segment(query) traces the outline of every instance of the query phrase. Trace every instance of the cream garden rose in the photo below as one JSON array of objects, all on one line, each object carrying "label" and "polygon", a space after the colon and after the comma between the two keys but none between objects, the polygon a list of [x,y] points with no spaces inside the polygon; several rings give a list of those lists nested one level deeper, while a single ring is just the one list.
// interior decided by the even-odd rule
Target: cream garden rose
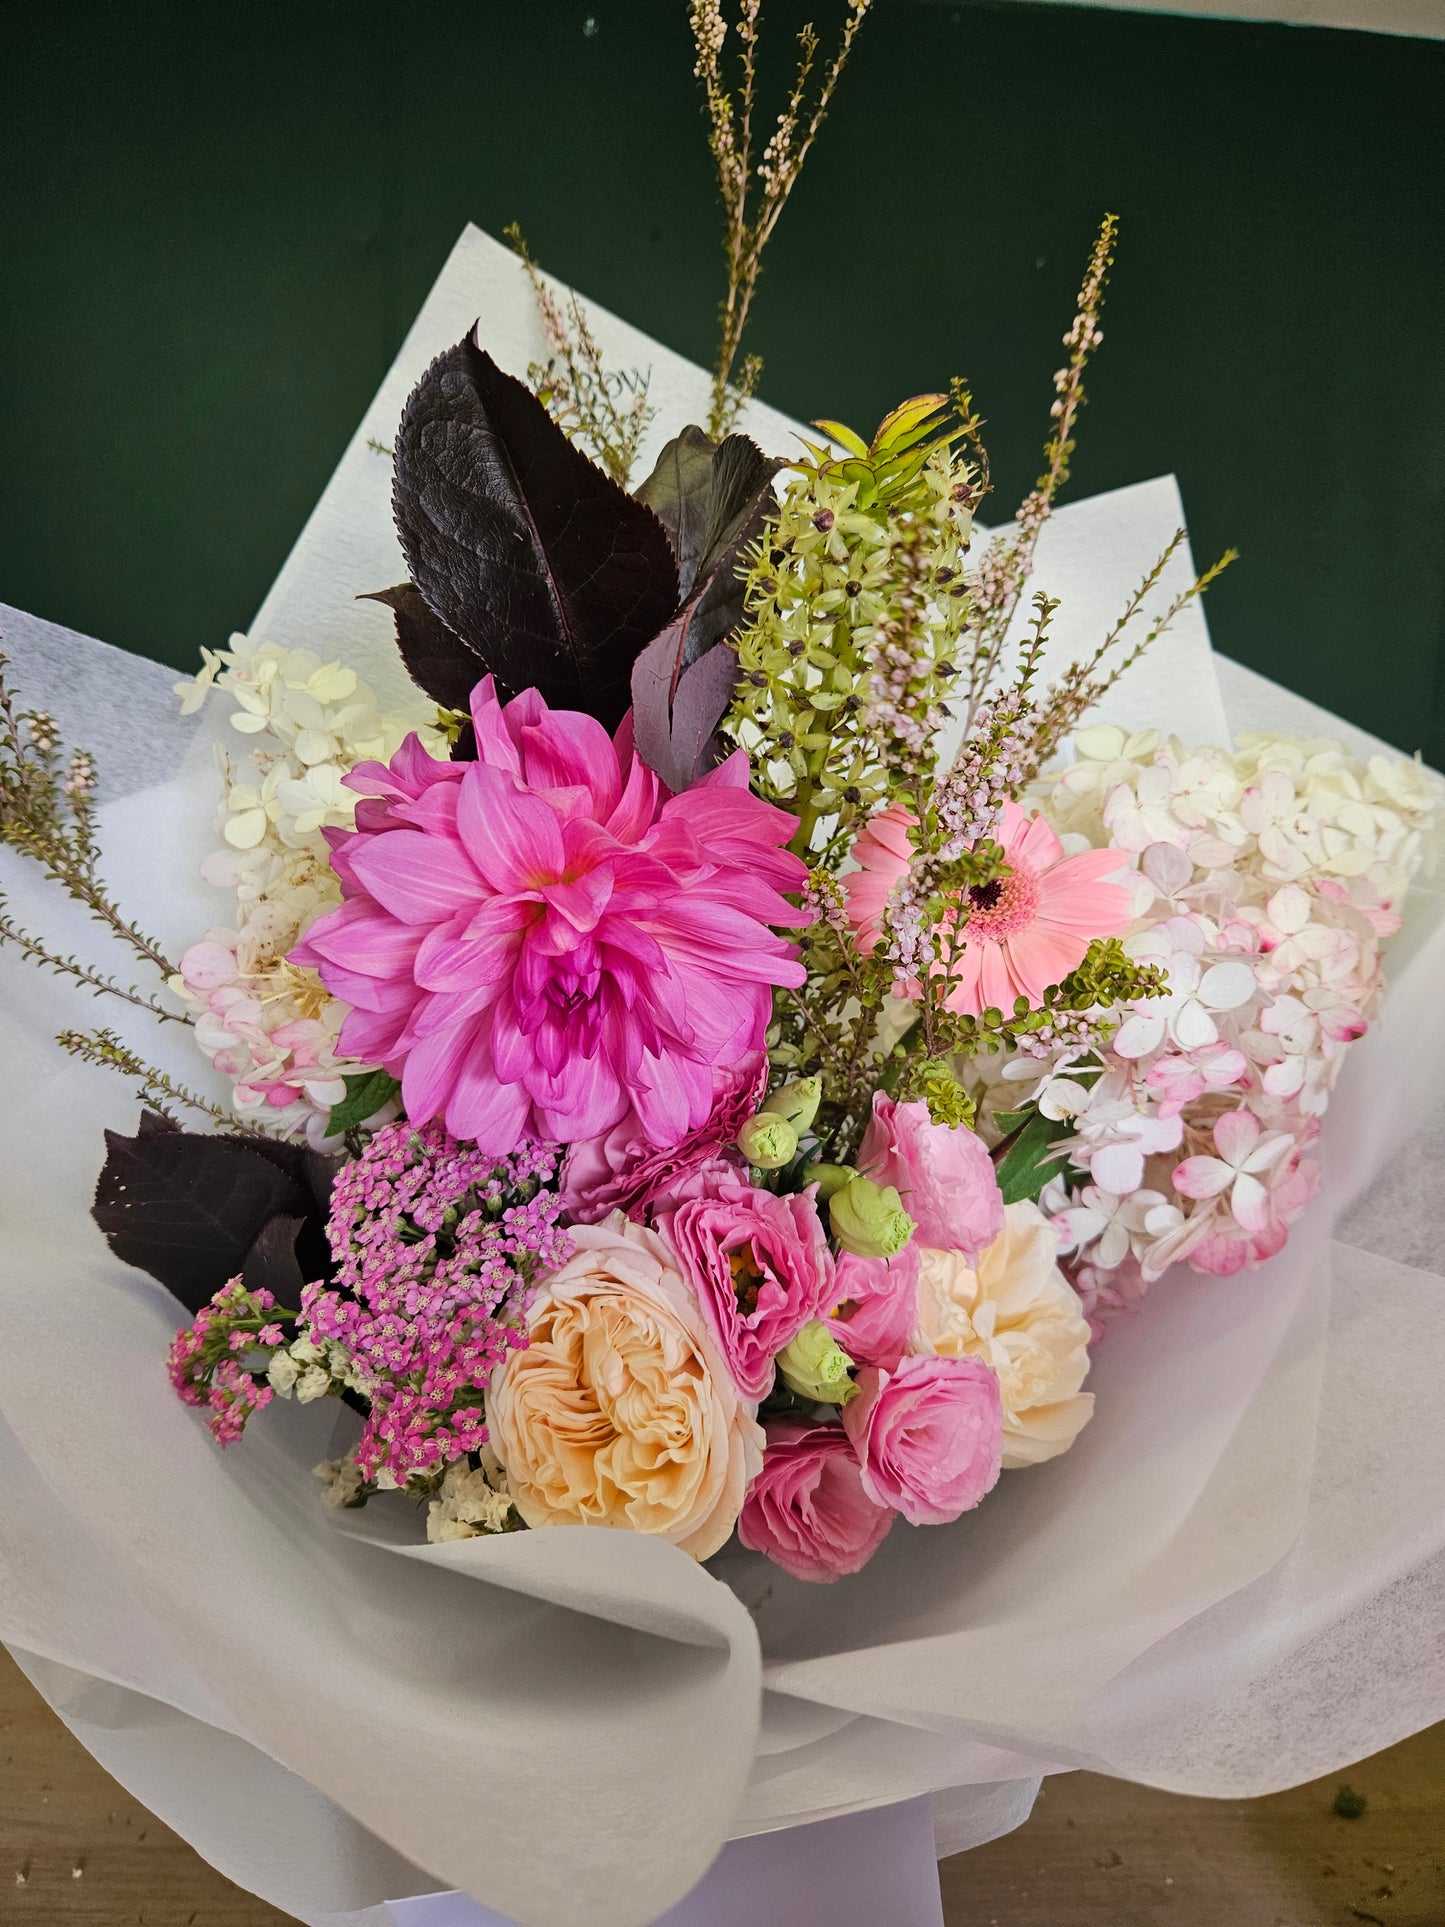
[{"label": "cream garden rose", "polygon": [[959,1252],[926,1247],[920,1249],[918,1326],[910,1349],[916,1353],[978,1357],[998,1376],[1004,1413],[1003,1468],[1037,1464],[1066,1451],[1092,1413],[1093,1396],[1080,1390],[1089,1367],[1089,1330],[1078,1296],[1056,1264],[1057,1233],[1034,1203],[1019,1203],[1005,1207],[1003,1230],[983,1252],[974,1270]]},{"label": "cream garden rose", "polygon": [[656,1534],[701,1560],[720,1549],[732,1532],[747,1486],[762,1464],[763,1434],[749,1406],[741,1402],[670,1248],[658,1235],[629,1222],[619,1210],[598,1225],[573,1229],[573,1257],[541,1285],[528,1311],[529,1345],[506,1358],[493,1379],[486,1409],[490,1434],[517,1510],[528,1525],[593,1524]]}]

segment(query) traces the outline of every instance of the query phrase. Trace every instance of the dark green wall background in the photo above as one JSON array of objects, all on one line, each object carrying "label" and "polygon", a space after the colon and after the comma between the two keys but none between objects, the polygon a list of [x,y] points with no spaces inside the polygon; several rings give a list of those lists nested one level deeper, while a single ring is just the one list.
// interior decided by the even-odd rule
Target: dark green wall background
[{"label": "dark green wall background", "polygon": [[[826,413],[869,426],[893,401],[965,371],[976,383],[1005,500],[1031,480],[1074,286],[1100,211],[1123,215],[1123,242],[1073,488],[1083,494],[1176,469],[1201,560],[1234,542],[1246,557],[1213,594],[1209,616],[1220,647],[1410,747],[1445,762],[1442,320],[1445,46],[1380,36],[952,0],[878,0],[835,110],[774,240],[755,318],[765,397],[800,417]],[[682,0],[352,0],[351,4],[48,4],[9,10],[0,202],[0,598],[179,665],[250,618],[464,222],[521,223],[542,263],[688,355],[710,358],[721,256]],[[809,13],[833,26],[840,0],[768,0],[773,77],[788,63],[785,35]]]}]

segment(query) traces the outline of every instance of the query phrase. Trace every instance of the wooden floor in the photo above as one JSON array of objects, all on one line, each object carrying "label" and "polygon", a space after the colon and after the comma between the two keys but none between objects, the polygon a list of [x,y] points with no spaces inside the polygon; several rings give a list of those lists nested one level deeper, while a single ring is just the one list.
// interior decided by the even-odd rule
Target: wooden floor
[{"label": "wooden floor", "polygon": [[[1302,1927],[1445,1927],[1445,1726],[1439,1726],[1330,1780],[1255,1802],[1209,1802],[1163,1795],[1086,1774],[1049,1781],[1029,1822],[1009,1837],[942,1865],[947,1927]],[[225,1881],[111,1781],[67,1733],[0,1650],[0,1921],[26,1927],[275,1927],[287,1918]],[[1364,1797],[1363,1813],[1343,1819],[1332,1808],[1342,1782]]]}]

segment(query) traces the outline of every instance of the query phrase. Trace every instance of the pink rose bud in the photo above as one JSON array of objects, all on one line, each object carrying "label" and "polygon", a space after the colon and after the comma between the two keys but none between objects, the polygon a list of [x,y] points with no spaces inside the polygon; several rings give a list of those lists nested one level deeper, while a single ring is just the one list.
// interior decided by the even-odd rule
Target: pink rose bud
[{"label": "pink rose bud", "polygon": [[806,1425],[794,1419],[769,1423],[762,1468],[748,1492],[737,1527],[742,1544],[763,1553],[798,1579],[827,1582],[862,1569],[889,1531],[895,1512],[874,1502],[864,1490],[861,1470],[846,1432],[838,1425]]},{"label": "pink rose bud", "polygon": [[933,1124],[925,1102],[899,1103],[880,1091],[874,1095],[872,1115],[857,1156],[857,1168],[880,1186],[893,1186],[917,1226],[916,1239],[922,1246],[961,1250],[973,1264],[1003,1228],[1003,1201],[987,1147],[969,1127]]},{"label": "pink rose bud", "polygon": [[863,1490],[879,1504],[896,1508],[914,1525],[947,1524],[977,1504],[997,1480],[1001,1466],[1003,1418],[999,1383],[993,1371],[978,1358],[923,1355],[904,1357],[893,1371],[869,1367],[858,1374],[859,1395],[843,1408],[843,1423],[861,1467]]}]

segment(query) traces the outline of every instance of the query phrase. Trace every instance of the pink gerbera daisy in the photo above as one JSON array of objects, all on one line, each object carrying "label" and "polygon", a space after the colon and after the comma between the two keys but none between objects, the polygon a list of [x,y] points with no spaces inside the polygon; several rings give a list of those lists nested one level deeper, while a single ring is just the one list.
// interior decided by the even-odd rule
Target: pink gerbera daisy
[{"label": "pink gerbera daisy", "polygon": [[[1093,938],[1119,934],[1130,922],[1130,897],[1124,887],[1102,880],[1127,862],[1117,849],[1093,849],[1068,857],[1050,824],[1008,801],[994,838],[1004,848],[1009,873],[971,891],[966,942],[949,1006],[975,1016],[990,1006],[1010,1013],[1019,995],[1037,1008],[1047,988],[1060,983],[1080,964]],[[909,834],[914,818],[899,806],[873,816],[855,841],[853,854],[860,867],[842,879],[850,918],[863,949],[871,950],[882,940],[886,908],[895,885],[907,871],[913,853]]]}]

